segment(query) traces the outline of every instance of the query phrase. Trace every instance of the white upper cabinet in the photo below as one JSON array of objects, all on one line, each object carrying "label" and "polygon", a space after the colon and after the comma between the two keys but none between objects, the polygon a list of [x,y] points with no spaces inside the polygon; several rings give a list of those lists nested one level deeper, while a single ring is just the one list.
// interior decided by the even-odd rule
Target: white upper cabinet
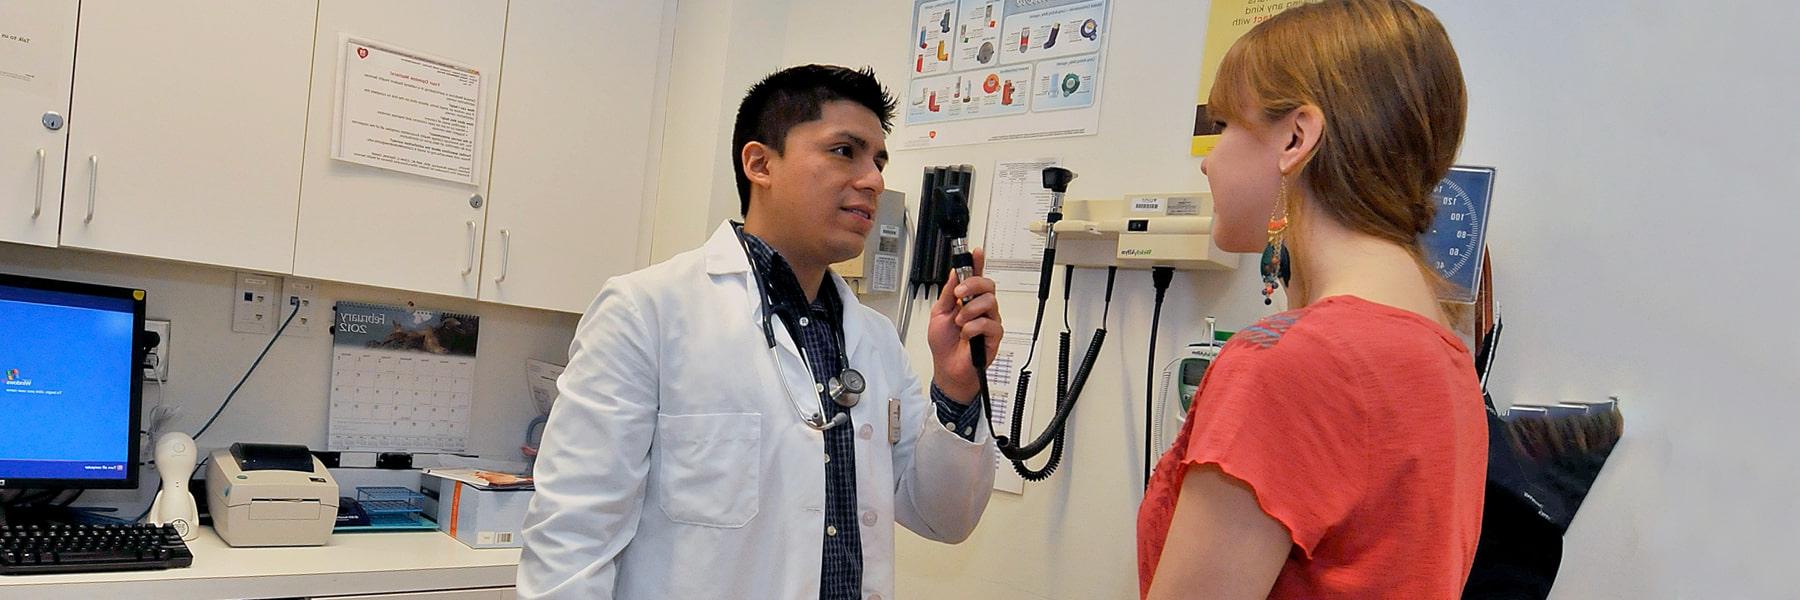
[{"label": "white upper cabinet", "polygon": [[69,108],[78,2],[74,0],[0,2],[0,241],[47,246],[57,245],[61,208],[62,173],[67,141],[66,118]]},{"label": "white upper cabinet", "polygon": [[150,257],[281,273],[291,269],[316,3],[311,1],[243,2],[232,0],[87,0],[81,3],[72,102],[68,117],[68,165],[62,202],[61,245]]},{"label": "white upper cabinet", "polygon": [[640,267],[640,222],[654,196],[655,166],[650,159],[654,132],[660,132],[656,91],[666,79],[667,59],[662,42],[666,3],[646,0],[536,0],[511,3],[502,78],[480,298],[488,301],[581,313],[608,278]]},{"label": "white upper cabinet", "polygon": [[[479,290],[488,168],[507,12],[506,0],[431,1],[427,0],[323,0],[319,9],[296,246],[292,272],[305,277],[473,298]],[[474,85],[475,107],[461,103],[462,85]],[[361,162],[334,159],[333,143],[341,144],[346,156],[361,157]],[[419,172],[461,176],[464,181],[451,181]],[[339,113],[348,92],[355,107]],[[462,172],[444,171],[458,161],[465,165]],[[468,145],[457,142],[473,133]],[[365,164],[374,161],[394,168]],[[393,61],[372,65],[365,61]]]}]

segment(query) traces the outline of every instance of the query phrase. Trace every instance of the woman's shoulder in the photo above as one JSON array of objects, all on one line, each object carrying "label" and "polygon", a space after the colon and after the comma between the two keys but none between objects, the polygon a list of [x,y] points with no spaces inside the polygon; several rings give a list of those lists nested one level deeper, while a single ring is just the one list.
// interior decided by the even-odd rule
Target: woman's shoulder
[{"label": "woman's shoulder", "polygon": [[1334,309],[1315,305],[1286,311],[1264,317],[1253,324],[1239,329],[1226,343],[1208,373],[1203,387],[1221,388],[1215,394],[1231,389],[1249,392],[1259,396],[1278,395],[1283,391],[1304,393],[1296,388],[1316,389],[1319,385],[1341,380],[1348,369],[1342,368],[1345,357],[1332,338],[1333,322],[1339,319]]},{"label": "woman's shoulder", "polygon": [[1222,350],[1216,366],[1221,371],[1251,378],[1317,385],[1351,385],[1384,364],[1412,362],[1411,358],[1429,354],[1433,363],[1440,362],[1445,355],[1455,356],[1468,352],[1452,332],[1421,316],[1353,297],[1330,297],[1305,307],[1269,315],[1235,333]]},{"label": "woman's shoulder", "polygon": [[1334,332],[1344,320],[1340,310],[1332,306],[1313,305],[1269,315],[1237,331],[1224,346],[1221,359],[1228,356],[1253,362],[1278,364],[1294,360],[1309,361],[1317,360],[1317,353],[1330,351]]},{"label": "woman's shoulder", "polygon": [[1457,351],[1468,352],[1461,340],[1447,328],[1421,315],[1352,296],[1332,296],[1305,307],[1271,315],[1237,332],[1226,346],[1266,351],[1277,356],[1324,351],[1346,354],[1360,354],[1372,349],[1396,344],[1411,346],[1434,346]]}]

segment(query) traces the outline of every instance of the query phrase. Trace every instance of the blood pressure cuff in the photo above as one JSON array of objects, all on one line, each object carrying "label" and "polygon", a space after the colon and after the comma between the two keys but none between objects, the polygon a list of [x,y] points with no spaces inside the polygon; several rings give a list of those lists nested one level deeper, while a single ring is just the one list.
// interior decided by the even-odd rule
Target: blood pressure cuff
[{"label": "blood pressure cuff", "polygon": [[1559,569],[1563,550],[1563,529],[1550,520],[1542,501],[1556,502],[1553,495],[1546,493],[1530,471],[1535,469],[1515,454],[1508,439],[1505,423],[1498,417],[1489,398],[1487,414],[1489,437],[1489,465],[1481,532],[1476,553],[1462,597],[1466,600],[1511,600],[1547,598]]}]

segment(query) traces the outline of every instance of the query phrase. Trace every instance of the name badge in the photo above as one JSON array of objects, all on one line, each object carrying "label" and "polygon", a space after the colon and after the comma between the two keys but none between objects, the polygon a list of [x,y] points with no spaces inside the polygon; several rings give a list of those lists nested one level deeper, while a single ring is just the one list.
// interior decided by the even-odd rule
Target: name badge
[{"label": "name badge", "polygon": [[900,401],[897,399],[890,398],[888,402],[888,437],[890,445],[897,445],[900,438],[901,426],[901,412]]}]

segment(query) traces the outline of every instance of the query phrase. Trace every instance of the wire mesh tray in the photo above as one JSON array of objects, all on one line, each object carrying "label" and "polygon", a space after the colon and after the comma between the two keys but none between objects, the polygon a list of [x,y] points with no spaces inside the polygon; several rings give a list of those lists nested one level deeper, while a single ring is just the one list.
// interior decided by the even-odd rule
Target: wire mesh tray
[{"label": "wire mesh tray", "polygon": [[424,496],[418,492],[404,487],[358,487],[357,492],[357,500],[367,514],[372,517],[378,515],[402,515],[419,513],[423,511]]}]

